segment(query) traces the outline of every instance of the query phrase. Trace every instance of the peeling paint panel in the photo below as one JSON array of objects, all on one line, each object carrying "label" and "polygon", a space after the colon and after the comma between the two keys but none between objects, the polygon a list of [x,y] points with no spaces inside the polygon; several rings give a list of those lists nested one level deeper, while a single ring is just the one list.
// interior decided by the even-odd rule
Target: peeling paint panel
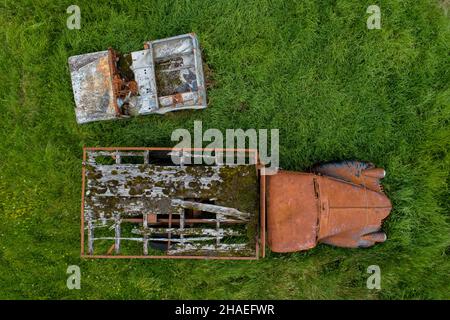
[{"label": "peeling paint panel", "polygon": [[138,110],[138,114],[146,114],[151,113],[157,109],[158,105],[156,85],[154,73],[153,57],[151,48],[149,49],[130,53],[132,54],[132,69],[135,76],[135,80],[138,84],[139,97]]},{"label": "peeling paint panel", "polygon": [[[173,150],[167,149],[164,154],[168,161],[163,164],[152,163],[152,157],[157,155],[159,163],[163,153],[152,153],[148,150],[87,150],[85,157],[84,172],[83,231],[87,239],[87,250],[89,255],[109,254],[120,255],[130,254],[127,248],[133,243],[140,243],[138,252],[132,251],[133,255],[148,255],[234,257],[256,257],[257,248],[257,236],[259,213],[259,194],[257,169],[255,164],[243,165],[196,165],[182,166],[169,163]],[[139,163],[121,163],[128,157],[140,159]]]},{"label": "peeling paint panel", "polygon": [[116,113],[112,103],[114,98],[108,59],[108,50],[99,52],[76,56],[69,57],[69,63],[72,79],[72,85],[75,99],[76,109],[75,109],[77,121],[79,124],[93,121],[115,119]]}]

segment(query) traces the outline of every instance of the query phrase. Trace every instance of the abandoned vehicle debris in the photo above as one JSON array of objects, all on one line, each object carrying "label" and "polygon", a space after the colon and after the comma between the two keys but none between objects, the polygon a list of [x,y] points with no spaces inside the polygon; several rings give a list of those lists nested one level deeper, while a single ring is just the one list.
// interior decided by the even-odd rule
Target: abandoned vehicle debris
[{"label": "abandoned vehicle debris", "polygon": [[[224,164],[219,161],[212,164],[177,165],[172,162],[172,156],[177,152],[181,158],[198,156],[193,152],[163,148],[85,148],[84,153],[82,215],[82,255],[87,257],[186,258],[256,259],[264,255],[267,230],[267,243],[273,252],[292,252],[311,249],[320,243],[349,248],[368,247],[386,240],[386,236],[381,230],[382,221],[390,214],[391,204],[381,187],[380,181],[385,175],[385,171],[367,162],[345,161],[314,166],[311,173],[282,171],[268,176],[261,176],[262,167],[258,161],[238,165]],[[254,158],[249,154],[248,159]]]},{"label": "abandoned vehicle debris", "polygon": [[321,243],[350,248],[367,247],[386,240],[386,236],[381,230],[382,221],[390,214],[391,204],[387,196],[381,191],[379,180],[384,177],[384,169],[375,169],[372,164],[356,161],[344,161],[315,167],[312,173],[281,171],[274,175],[268,177],[268,206],[267,211],[268,227],[268,243],[273,252],[291,252],[310,249]]},{"label": "abandoned vehicle debris", "polygon": [[[173,150],[154,150],[150,148],[143,150],[85,150],[83,205],[83,226],[82,237],[87,236],[87,253],[92,256],[110,254],[129,256],[176,256],[256,258],[258,249],[257,233],[259,210],[258,179],[256,165],[200,165],[184,166],[172,164],[170,155]],[[85,250],[83,242],[81,250]]]},{"label": "abandoned vehicle debris", "polygon": [[206,93],[201,54],[198,40],[195,34],[187,34],[164,39],[146,42],[143,50],[122,54],[111,48],[105,51],[72,56],[68,59],[75,102],[75,111],[77,122],[81,124],[94,121],[105,120],[156,113],[161,114],[171,111],[186,109],[201,109],[206,108]]}]

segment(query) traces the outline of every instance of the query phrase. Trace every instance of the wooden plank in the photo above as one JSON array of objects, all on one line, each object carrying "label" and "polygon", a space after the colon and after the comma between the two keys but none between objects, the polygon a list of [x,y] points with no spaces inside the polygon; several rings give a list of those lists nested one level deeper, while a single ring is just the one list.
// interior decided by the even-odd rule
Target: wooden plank
[{"label": "wooden plank", "polygon": [[242,212],[234,208],[216,205],[197,202],[181,200],[182,199],[173,199],[171,203],[175,206],[179,206],[183,208],[188,209],[204,211],[222,215],[225,216],[230,216],[237,219],[246,221],[250,218],[250,213]]},{"label": "wooden plank", "polygon": [[[185,225],[188,224],[198,223],[199,224],[217,224],[218,219],[223,224],[244,224],[247,222],[240,220],[228,219],[222,217],[215,219],[185,219]],[[107,218],[103,219],[99,218],[97,219],[92,219],[92,223],[91,228],[95,229],[96,228],[109,228],[114,227],[114,223],[115,223],[113,218]],[[160,218],[157,222],[150,222],[147,219],[147,224],[156,226],[160,225],[164,225],[168,223],[169,219],[164,219]],[[121,223],[127,222],[134,223],[143,223],[143,219],[139,218],[122,218]],[[180,219],[172,219],[172,225],[180,225],[181,222]],[[88,230],[89,226],[85,226],[84,230]]]},{"label": "wooden plank", "polygon": [[[224,167],[206,166],[185,167],[171,166],[158,166],[150,164],[146,165],[142,164],[116,164],[114,165],[102,165],[88,166],[87,171],[87,196],[91,195],[99,197],[113,196],[136,197],[148,196],[151,197],[177,197],[199,199],[207,199],[217,197],[221,197],[224,189],[228,189],[231,187],[224,185],[220,168]],[[240,171],[236,169],[236,173]]]},{"label": "wooden plank", "polygon": [[[118,237],[120,238],[112,237],[99,237],[97,238],[93,238],[93,241],[102,240],[114,240],[119,239],[120,241],[122,240],[135,241],[143,242],[145,238],[141,237]],[[179,241],[181,244],[181,239],[175,238],[159,238],[155,237],[153,238],[149,237],[147,241],[160,242],[174,242],[178,243]],[[214,237],[208,237],[204,236],[206,237],[184,238],[185,242],[197,242],[213,240],[216,238]]]},{"label": "wooden plank", "polygon": [[105,218],[109,218],[113,217],[114,213],[119,212],[124,216],[131,217],[142,216],[143,213],[150,212],[154,214],[167,214],[170,210],[174,215],[178,215],[181,209],[171,205],[171,201],[169,197],[154,198],[150,197],[105,197],[91,196],[86,199],[85,207],[85,211],[93,213],[91,214],[97,218],[103,217]]},{"label": "wooden plank", "polygon": [[172,249],[167,252],[169,255],[186,254],[191,253],[202,254],[207,254],[212,252],[225,253],[229,253],[238,252],[241,254],[250,254],[254,253],[254,249],[248,247],[247,244],[229,244],[211,245],[207,245],[199,243],[194,244],[187,244],[182,246],[178,244]]}]

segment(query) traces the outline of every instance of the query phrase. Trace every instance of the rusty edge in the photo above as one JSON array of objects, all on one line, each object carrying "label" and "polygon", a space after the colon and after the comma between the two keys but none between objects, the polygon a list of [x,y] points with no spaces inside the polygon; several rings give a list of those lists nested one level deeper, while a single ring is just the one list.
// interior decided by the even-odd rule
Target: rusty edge
[{"label": "rusty edge", "polygon": [[259,166],[260,178],[260,233],[261,253],[263,259],[265,257],[266,229],[266,176],[264,170],[264,166],[261,162],[257,165]]},{"label": "rusty edge", "polygon": [[116,116],[120,116],[121,114],[120,110],[117,103],[118,91],[117,93],[116,87],[114,83],[114,77],[117,72],[116,67],[115,61],[116,59],[116,55],[115,51],[111,48],[108,48],[108,60],[110,71],[111,82],[113,95],[113,104],[116,114]]},{"label": "rusty edge", "polygon": [[260,182],[260,223],[259,242],[256,238],[255,252],[255,256],[241,257],[243,256],[218,256],[214,257],[210,256],[177,256],[161,255],[153,256],[143,255],[129,256],[125,255],[121,256],[103,255],[87,255],[84,253],[85,243],[84,228],[85,230],[84,218],[85,186],[85,170],[87,151],[110,151],[131,150],[154,151],[182,151],[212,151],[216,150],[225,152],[228,151],[243,151],[249,153],[254,153],[256,166],[257,174],[264,170],[263,165],[259,159],[258,151],[255,149],[229,148],[179,148],[157,147],[83,147],[82,180],[81,211],[81,224],[80,228],[81,236],[81,249],[80,258],[102,259],[106,258],[111,259],[181,259],[227,260],[258,260],[260,255],[260,247],[259,243],[261,243],[261,249],[262,257],[265,257],[265,179],[265,175],[261,174],[260,177],[261,181]]}]

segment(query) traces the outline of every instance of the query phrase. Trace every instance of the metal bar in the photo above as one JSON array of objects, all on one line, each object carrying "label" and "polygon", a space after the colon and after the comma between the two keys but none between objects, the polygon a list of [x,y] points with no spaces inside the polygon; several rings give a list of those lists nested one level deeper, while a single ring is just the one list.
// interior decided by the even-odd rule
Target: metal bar
[{"label": "metal bar", "polygon": [[250,217],[249,213],[243,212],[231,207],[226,207],[217,205],[201,203],[199,202],[187,201],[179,199],[173,199],[171,203],[175,206],[180,206],[187,209],[199,210],[218,214],[217,213],[221,214],[225,216],[231,216],[238,219],[246,221]]},{"label": "metal bar", "polygon": [[148,49],[149,49],[151,53],[152,71],[152,83],[154,87],[155,91],[154,92],[154,97],[157,108],[159,108],[158,89],[157,90],[156,77],[155,70],[156,68],[155,61],[153,53],[154,53],[153,47],[153,43],[152,42],[148,42]]},{"label": "metal bar", "polygon": [[121,234],[120,219],[120,215],[118,214],[115,219],[116,219],[115,226],[115,253],[118,254],[120,253],[120,239]]},{"label": "metal bar", "polygon": [[[113,236],[115,237],[100,237],[92,239],[95,241],[98,240],[116,240],[114,241],[121,240],[138,241],[143,241],[143,238],[129,237],[119,237]],[[117,254],[117,247],[115,247],[116,252]]]},{"label": "metal bar", "polygon": [[83,150],[83,154],[82,173],[82,183],[81,204],[81,212],[80,235],[81,247],[80,251],[80,255],[84,255],[84,249],[85,245],[84,240],[85,234],[84,217],[85,187],[85,183],[86,167],[85,169],[86,161],[86,150]]},{"label": "metal bar", "polygon": [[[100,240],[123,240],[136,241],[143,242],[145,238],[131,237],[99,237],[97,238],[93,238],[93,241]],[[181,243],[182,239],[172,238],[148,238],[148,241],[157,242],[159,241],[164,242],[168,242],[168,244],[172,242],[177,243]],[[207,236],[203,237],[185,238],[184,241],[188,242],[205,241],[214,240],[217,238],[214,236]],[[117,252],[117,247],[116,250]]]},{"label": "metal bar", "polygon": [[[145,234],[144,235],[143,249],[144,255],[148,255],[148,236],[149,235]],[[148,230],[148,219],[147,214],[144,214],[143,217],[143,226],[144,230]]]},{"label": "metal bar", "polygon": [[193,51],[195,64],[197,73],[196,76],[198,80],[198,92],[200,96],[200,100],[199,102],[197,98],[197,102],[201,107],[206,107],[207,100],[206,93],[206,85],[203,68],[203,64],[201,55],[201,51],[199,43],[197,38],[195,34],[191,34],[193,45],[194,50]]},{"label": "metal bar", "polygon": [[107,253],[107,255],[110,255],[114,249],[115,248],[115,244],[114,244],[112,245],[111,246],[108,250]]},{"label": "metal bar", "polygon": [[216,226],[217,234],[216,241],[216,245],[219,245],[220,243],[220,239],[221,239],[219,235],[220,227],[220,219],[222,216],[221,214],[217,213],[216,216]]},{"label": "metal bar", "polygon": [[139,151],[132,151],[128,152],[120,151],[90,151],[89,154],[92,160],[96,157],[102,156],[106,156],[106,157],[110,156],[112,157],[117,155],[118,153],[120,156],[139,157],[144,157],[146,152],[149,152],[147,151],[143,151],[145,152]]},{"label": "metal bar", "polygon": [[185,151],[202,151],[200,150],[208,151],[212,151],[216,150],[223,151],[245,151],[249,153],[257,153],[256,149],[233,148],[197,148],[175,147],[171,148],[165,147],[85,147],[84,149],[87,151],[97,151],[101,150],[105,151],[128,150],[134,150],[138,151],[142,150],[155,151],[174,151],[178,150]]},{"label": "metal bar", "polygon": [[100,259],[104,259],[108,258],[109,259],[198,259],[198,260],[202,259],[211,260],[256,260],[259,258],[252,256],[206,256],[198,255],[200,256],[184,255],[173,255],[167,256],[169,255],[143,256],[119,255],[118,256],[100,255],[84,255],[80,258]]},{"label": "metal bar", "polygon": [[210,252],[214,250],[214,251],[219,252],[229,252],[233,250],[244,250],[247,248],[247,244],[222,244],[218,246],[214,245],[206,245],[202,243],[196,243],[194,244],[188,244],[185,246],[176,245],[174,249],[171,250],[167,253],[172,254],[177,253],[188,252],[193,250],[198,251],[205,251]]},{"label": "metal bar", "polygon": [[[171,241],[170,242],[171,236],[171,232],[172,231],[168,230],[168,234],[167,249],[168,250],[170,249],[170,245]],[[169,218],[168,227],[171,228],[172,226],[172,211],[170,211],[169,214]]]},{"label": "metal bar", "polygon": [[88,250],[89,254],[93,254],[94,249],[93,245],[94,233],[94,229],[92,226],[92,216],[91,211],[89,211],[88,216]]},{"label": "metal bar", "polygon": [[[266,178],[265,174],[264,169],[263,167],[260,173],[260,234],[261,250],[261,254],[264,259],[265,256],[265,247],[266,219],[266,185]],[[259,255],[259,250],[257,250],[257,258]]]},{"label": "metal bar", "polygon": [[184,229],[185,215],[185,211],[183,208],[180,213],[180,223],[179,227],[180,233],[180,237],[182,245],[184,245],[185,241],[184,236]]}]

